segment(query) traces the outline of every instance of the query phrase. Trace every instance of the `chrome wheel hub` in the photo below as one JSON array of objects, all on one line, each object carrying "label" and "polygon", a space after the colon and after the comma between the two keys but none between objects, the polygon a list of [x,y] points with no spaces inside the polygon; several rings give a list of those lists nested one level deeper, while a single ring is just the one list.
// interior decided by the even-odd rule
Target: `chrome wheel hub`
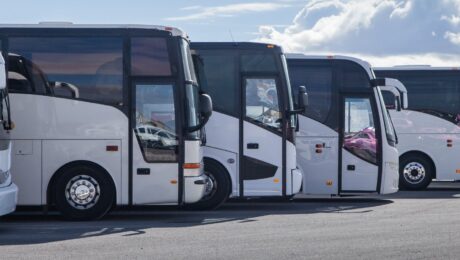
[{"label": "chrome wheel hub", "polygon": [[412,184],[418,184],[422,182],[425,178],[426,173],[423,165],[417,162],[410,162],[404,167],[403,171],[403,175],[406,181]]},{"label": "chrome wheel hub", "polygon": [[213,175],[206,172],[205,173],[206,177],[207,175],[207,180],[205,185],[205,193],[203,199],[206,199],[212,197],[215,193],[217,189],[217,183],[215,178]]},{"label": "chrome wheel hub", "polygon": [[73,207],[77,209],[87,209],[92,207],[96,204],[100,197],[100,187],[98,183],[95,179],[90,176],[86,175],[78,175],[73,178],[67,183],[65,193],[66,199],[69,204]]}]

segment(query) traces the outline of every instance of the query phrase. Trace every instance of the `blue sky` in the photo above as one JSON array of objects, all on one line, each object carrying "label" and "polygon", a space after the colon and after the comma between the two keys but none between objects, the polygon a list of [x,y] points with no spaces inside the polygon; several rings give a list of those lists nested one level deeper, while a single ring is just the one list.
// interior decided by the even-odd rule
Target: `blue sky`
[{"label": "blue sky", "polygon": [[[54,0],[17,0],[4,2],[1,6],[7,10],[21,10],[16,12],[3,12],[0,16],[0,23],[36,23],[42,21],[70,21],[76,23],[126,23],[170,25],[184,29],[194,40],[205,41],[231,41],[230,30],[237,41],[246,41],[254,39],[260,25],[264,24],[275,25],[281,24],[286,25],[291,23],[293,18],[304,4],[281,1],[261,2],[221,0],[217,1],[207,0],[126,0],[80,0],[76,1]],[[187,19],[188,16],[203,12],[207,8],[211,8],[203,18]],[[262,4],[262,9],[267,7],[267,11],[255,11],[254,8],[259,10],[260,5],[255,6],[248,12],[243,9],[251,8],[248,3]],[[212,8],[221,8],[213,11]],[[226,12],[226,8],[231,10]]]},{"label": "blue sky", "polygon": [[193,41],[231,41],[230,31],[236,41],[259,41],[280,44],[289,52],[301,52],[311,54],[342,54],[360,57],[378,66],[413,64],[428,64],[442,66],[460,66],[460,0],[277,0],[265,1],[249,0],[245,1],[227,0],[149,0],[81,0],[77,1],[53,0],[17,0],[1,3],[5,11],[0,16],[0,23],[36,23],[40,21],[70,21],[76,23],[115,23],[172,25],[184,29],[190,36]]}]

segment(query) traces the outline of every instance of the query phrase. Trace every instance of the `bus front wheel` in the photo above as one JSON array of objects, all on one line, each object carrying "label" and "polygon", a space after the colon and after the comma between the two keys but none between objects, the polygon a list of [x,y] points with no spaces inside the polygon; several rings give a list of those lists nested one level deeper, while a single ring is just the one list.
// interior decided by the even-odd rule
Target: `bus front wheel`
[{"label": "bus front wheel", "polygon": [[106,173],[96,167],[88,165],[80,165],[61,170],[55,184],[54,193],[55,203],[57,208],[63,217],[69,220],[94,220],[102,218],[113,206],[115,194],[115,189],[111,180]]},{"label": "bus front wheel", "polygon": [[186,208],[192,210],[209,210],[216,209],[226,201],[229,196],[231,189],[231,181],[227,172],[225,168],[219,163],[209,159],[204,158],[204,174],[208,177],[208,181],[206,190],[205,194],[201,200],[195,203],[186,205]]},{"label": "bus front wheel", "polygon": [[424,156],[417,154],[408,154],[410,155],[403,156],[400,160],[400,188],[408,190],[422,190],[426,188],[431,182],[434,175],[434,167],[432,163]]}]

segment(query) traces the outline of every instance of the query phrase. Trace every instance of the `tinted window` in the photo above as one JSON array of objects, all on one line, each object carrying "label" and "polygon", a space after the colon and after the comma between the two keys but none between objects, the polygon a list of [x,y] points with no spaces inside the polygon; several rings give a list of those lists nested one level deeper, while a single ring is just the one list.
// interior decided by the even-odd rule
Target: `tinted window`
[{"label": "tinted window", "polygon": [[156,38],[140,37],[138,38],[132,38],[131,43],[131,71],[132,75],[137,76],[171,76],[172,73],[168,50],[167,46],[167,42],[165,38]]},{"label": "tinted window", "polygon": [[399,79],[405,86],[408,92],[408,108],[412,110],[416,110],[432,114],[453,122],[457,122],[455,118],[460,118],[460,71],[388,71],[384,72],[380,71],[376,71],[376,74],[380,77],[387,77]]},{"label": "tinted window", "polygon": [[201,66],[205,73],[199,73],[200,77],[200,86],[204,92],[208,93],[212,97],[214,110],[232,115],[237,115],[238,113],[236,105],[237,101],[238,89],[239,83],[237,82],[237,78],[235,64],[235,59],[234,55],[214,52],[199,52],[203,63]]},{"label": "tinted window", "polygon": [[339,83],[342,90],[350,89],[363,88],[371,88],[369,75],[363,67],[354,62],[341,60],[336,61],[337,71],[337,82]]},{"label": "tinted window", "polygon": [[244,55],[246,54],[241,55],[241,70],[244,72],[278,72],[276,64],[275,56],[272,54],[260,53],[262,54],[252,54]]},{"label": "tinted window", "polygon": [[122,38],[99,38],[95,37],[69,38],[54,37],[50,38],[28,38],[10,38],[9,53],[11,63],[9,65],[9,83],[12,91],[39,93],[53,93],[57,96],[72,97],[111,104],[120,104],[122,100],[123,67],[122,56]]},{"label": "tinted window", "polygon": [[309,104],[306,109],[305,115],[322,123],[325,123],[330,112],[331,108],[333,85],[333,71],[331,67],[311,66],[289,66],[289,73],[296,102],[298,99],[299,86],[305,86],[309,97]]}]

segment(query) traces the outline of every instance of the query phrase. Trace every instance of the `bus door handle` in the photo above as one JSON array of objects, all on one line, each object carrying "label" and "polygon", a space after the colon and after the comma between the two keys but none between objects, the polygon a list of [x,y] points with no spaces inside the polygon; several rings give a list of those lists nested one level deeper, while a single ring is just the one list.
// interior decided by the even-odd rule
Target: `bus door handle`
[{"label": "bus door handle", "polygon": [[247,149],[259,149],[259,144],[257,143],[248,143],[247,145]]},{"label": "bus door handle", "polygon": [[150,169],[148,168],[138,168],[137,171],[137,175],[150,175]]}]

